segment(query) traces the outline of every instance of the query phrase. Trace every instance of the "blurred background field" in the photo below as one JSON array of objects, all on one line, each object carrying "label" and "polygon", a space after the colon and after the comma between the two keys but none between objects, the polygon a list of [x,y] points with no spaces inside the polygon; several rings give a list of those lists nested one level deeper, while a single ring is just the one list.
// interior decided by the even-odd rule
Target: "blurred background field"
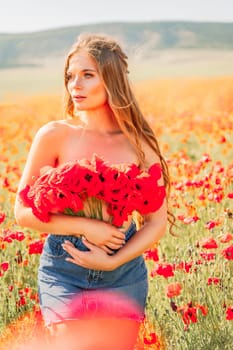
[{"label": "blurred background field", "polygon": [[[130,73],[129,78],[133,83],[148,80],[157,79],[155,80],[178,78],[198,78],[207,77],[211,78],[229,76],[233,76],[233,51],[229,50],[224,51],[214,50],[166,50],[155,54],[153,58],[132,58],[129,63],[130,69]],[[19,95],[32,95],[50,93],[57,94],[61,94],[63,90],[63,80],[64,58],[45,59],[42,66],[14,68],[7,68],[0,70],[0,103],[6,101],[14,100]]]},{"label": "blurred background field", "polygon": [[0,33],[0,103],[8,100],[13,100],[19,95],[52,94],[61,94],[63,87],[63,70],[65,57],[70,47],[81,32],[106,33],[118,39],[128,56],[130,69],[129,78],[133,83],[145,80],[183,78],[222,77],[233,76],[233,23],[214,23],[202,22],[198,23],[186,21],[155,21],[153,22],[124,22],[92,24],[61,28],[28,33]]}]

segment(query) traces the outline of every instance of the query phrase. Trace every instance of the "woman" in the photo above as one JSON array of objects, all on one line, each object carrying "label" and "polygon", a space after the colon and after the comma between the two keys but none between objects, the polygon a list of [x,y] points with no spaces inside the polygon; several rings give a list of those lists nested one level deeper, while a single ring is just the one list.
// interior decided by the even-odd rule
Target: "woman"
[{"label": "woman", "polygon": [[[102,157],[110,164],[121,166],[130,163],[136,163],[144,170],[154,163],[161,163],[164,178],[159,182],[167,186],[169,182],[167,167],[153,132],[141,113],[128,81],[127,58],[118,43],[105,35],[80,35],[67,57],[65,67],[65,83],[67,98],[66,111],[68,116],[65,120],[53,121],[41,127],[33,141],[19,186],[18,193],[27,184],[32,184],[34,177],[40,174],[42,168],[55,167],[68,161],[83,159],[91,159],[94,153]],[[150,247],[164,235],[167,221],[167,212],[166,199],[158,211],[144,217],[144,225],[137,230],[134,220],[130,216],[124,224],[124,230],[116,228],[107,222],[107,214],[104,210],[104,221],[82,217],[52,214],[49,223],[40,222],[33,214],[30,208],[24,206],[17,195],[15,206],[15,216],[19,225],[50,233],[41,256],[39,272],[39,287],[41,308],[46,324],[64,324],[69,319],[73,319],[78,316],[71,315],[68,305],[74,296],[86,295],[85,303],[93,290],[118,293],[137,305],[137,321],[143,320],[148,287],[147,272],[142,255],[145,250]]]}]

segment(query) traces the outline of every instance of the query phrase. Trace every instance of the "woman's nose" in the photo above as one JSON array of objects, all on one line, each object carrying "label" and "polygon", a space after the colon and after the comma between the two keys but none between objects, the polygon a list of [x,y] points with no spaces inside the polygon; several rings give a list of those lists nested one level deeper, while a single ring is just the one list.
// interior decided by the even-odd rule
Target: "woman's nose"
[{"label": "woman's nose", "polygon": [[77,77],[74,78],[72,83],[73,87],[78,88],[82,88],[82,85],[81,78],[77,76]]}]

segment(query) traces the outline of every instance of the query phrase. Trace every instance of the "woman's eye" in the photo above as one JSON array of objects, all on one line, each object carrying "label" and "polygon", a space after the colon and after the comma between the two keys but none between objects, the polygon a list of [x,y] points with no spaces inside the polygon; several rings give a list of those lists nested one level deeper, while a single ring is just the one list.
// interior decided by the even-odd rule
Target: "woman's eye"
[{"label": "woman's eye", "polygon": [[89,73],[86,73],[84,74],[85,78],[89,78],[93,77],[93,74]]}]

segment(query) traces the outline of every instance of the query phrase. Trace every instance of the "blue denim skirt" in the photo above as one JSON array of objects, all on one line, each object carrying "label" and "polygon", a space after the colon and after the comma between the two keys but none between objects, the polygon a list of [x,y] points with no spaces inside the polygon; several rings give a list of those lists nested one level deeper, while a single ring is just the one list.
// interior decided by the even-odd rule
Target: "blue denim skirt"
[{"label": "blue denim skirt", "polygon": [[[143,256],[138,257],[112,271],[103,271],[87,269],[64,260],[70,255],[62,249],[62,243],[66,240],[70,240],[77,249],[84,251],[89,250],[83,243],[81,239],[74,236],[69,236],[50,234],[47,238],[40,259],[40,263],[38,277],[39,297],[42,314],[46,325],[67,320],[82,318],[87,310],[89,316],[91,309],[96,316],[99,307],[99,315],[102,311],[111,310],[113,314],[124,318],[135,319],[139,321],[143,321],[148,291],[148,275]],[[133,220],[126,232],[126,242],[136,233],[136,225]],[[74,300],[79,301],[75,303],[75,309],[79,311],[75,313],[72,304]]]}]

